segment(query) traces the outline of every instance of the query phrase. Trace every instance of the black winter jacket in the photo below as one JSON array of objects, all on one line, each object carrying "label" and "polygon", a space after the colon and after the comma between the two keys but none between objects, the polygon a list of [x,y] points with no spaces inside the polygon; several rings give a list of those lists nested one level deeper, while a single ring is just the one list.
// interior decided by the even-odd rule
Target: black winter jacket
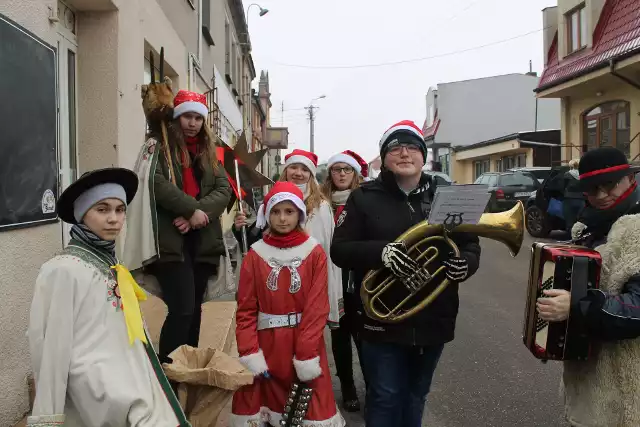
[{"label": "black winter jacket", "polygon": [[[412,226],[425,220],[429,216],[435,185],[427,175],[423,175],[419,187],[408,195],[399,188],[392,173],[385,171],[374,181],[363,183],[359,189],[354,190],[348,200],[334,233],[331,250],[332,261],[339,267],[353,271],[356,285],[356,295],[359,295],[362,279],[368,271],[384,267],[381,257],[384,246],[394,240]],[[411,318],[397,324],[384,324],[370,319],[364,313],[360,298],[358,314],[361,324],[361,337],[366,340],[421,346],[439,345],[451,341],[454,337],[454,332],[459,303],[458,292],[458,284],[454,283],[448,286],[431,305]],[[478,269],[481,250],[478,237],[464,233],[454,233],[450,236],[458,246],[463,257],[469,262],[469,277]]]},{"label": "black winter jacket", "polygon": [[[640,338],[640,273],[630,278],[619,295],[611,295],[599,290],[589,290],[586,297],[580,300],[571,302],[571,309],[570,316],[575,319],[580,319],[580,323],[586,326],[588,335],[595,339],[606,341]],[[605,244],[612,225],[595,229],[586,228],[579,239],[573,243],[593,248]],[[626,214],[640,214],[640,203],[633,205]]]}]

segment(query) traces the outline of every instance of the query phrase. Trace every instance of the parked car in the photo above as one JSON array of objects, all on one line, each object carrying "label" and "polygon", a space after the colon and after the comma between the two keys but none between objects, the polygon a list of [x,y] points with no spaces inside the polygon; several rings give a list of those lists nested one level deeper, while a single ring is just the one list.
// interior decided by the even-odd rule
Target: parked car
[{"label": "parked car", "polygon": [[532,237],[541,238],[547,237],[551,231],[558,230],[566,230],[566,225],[564,219],[547,213],[550,198],[559,198],[563,197],[564,191],[564,173],[570,170],[568,166],[552,167],[549,175],[544,181],[538,191],[525,203],[525,224],[528,232]]},{"label": "parked car", "polygon": [[541,184],[550,176],[552,168],[550,167],[520,167],[518,168],[513,168],[506,170],[509,172],[521,171],[528,172],[537,178]]},{"label": "parked car", "polygon": [[450,185],[454,183],[448,175],[442,172],[423,170],[424,173],[428,175],[434,180],[435,180],[437,186]]},{"label": "parked car", "polygon": [[491,195],[487,208],[487,212],[499,212],[511,209],[519,201],[526,202],[537,190],[541,185],[538,181],[535,176],[525,171],[515,171],[511,172],[490,172],[480,175],[473,184],[486,184]]}]

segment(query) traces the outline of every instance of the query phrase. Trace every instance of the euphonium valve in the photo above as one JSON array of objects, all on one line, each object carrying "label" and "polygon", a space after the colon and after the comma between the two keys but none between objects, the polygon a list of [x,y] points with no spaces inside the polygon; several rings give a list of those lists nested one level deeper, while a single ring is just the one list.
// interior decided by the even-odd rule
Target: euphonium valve
[{"label": "euphonium valve", "polygon": [[420,269],[406,280],[397,279],[387,268],[370,271],[363,280],[360,293],[365,311],[370,318],[385,323],[398,323],[414,315],[428,306],[443,292],[450,283],[445,274],[445,268],[442,262],[448,258],[452,252],[457,256],[461,255],[459,249],[449,237],[449,233],[468,233],[498,241],[506,245],[513,257],[519,253],[524,237],[524,206],[519,200],[513,208],[505,212],[483,214],[477,224],[461,224],[446,230],[439,224],[429,224],[426,220],[414,226],[397,238],[394,242],[404,242],[408,255],[420,265]]}]

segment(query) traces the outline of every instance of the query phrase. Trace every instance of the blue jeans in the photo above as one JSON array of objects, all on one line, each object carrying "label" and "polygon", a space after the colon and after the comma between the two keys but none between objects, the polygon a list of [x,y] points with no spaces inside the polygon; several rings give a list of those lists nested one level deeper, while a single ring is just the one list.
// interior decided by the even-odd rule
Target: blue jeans
[{"label": "blue jeans", "polygon": [[378,343],[362,340],[362,349],[364,365],[367,374],[367,385],[365,423],[367,427],[420,427],[427,396],[437,364],[445,345],[426,347],[418,347],[387,343]]}]

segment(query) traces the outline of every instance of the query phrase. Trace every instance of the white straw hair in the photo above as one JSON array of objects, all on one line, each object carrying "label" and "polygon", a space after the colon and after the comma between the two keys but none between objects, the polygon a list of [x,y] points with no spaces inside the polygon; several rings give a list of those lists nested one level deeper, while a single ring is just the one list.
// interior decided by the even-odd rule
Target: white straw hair
[{"label": "white straw hair", "polygon": [[289,192],[278,192],[268,199],[266,206],[263,204],[259,207],[256,226],[262,229],[268,224],[270,225],[270,220],[269,218],[272,208],[277,204],[284,201],[290,201],[297,207],[300,212],[300,218],[299,223],[303,225],[306,220],[306,207],[303,200],[294,194]]},{"label": "white straw hair", "polygon": [[93,187],[87,190],[76,199],[74,203],[74,217],[77,222],[81,222],[83,217],[89,209],[102,200],[111,199],[117,199],[122,201],[126,206],[127,202],[126,192],[120,184],[114,183],[105,183]]}]

